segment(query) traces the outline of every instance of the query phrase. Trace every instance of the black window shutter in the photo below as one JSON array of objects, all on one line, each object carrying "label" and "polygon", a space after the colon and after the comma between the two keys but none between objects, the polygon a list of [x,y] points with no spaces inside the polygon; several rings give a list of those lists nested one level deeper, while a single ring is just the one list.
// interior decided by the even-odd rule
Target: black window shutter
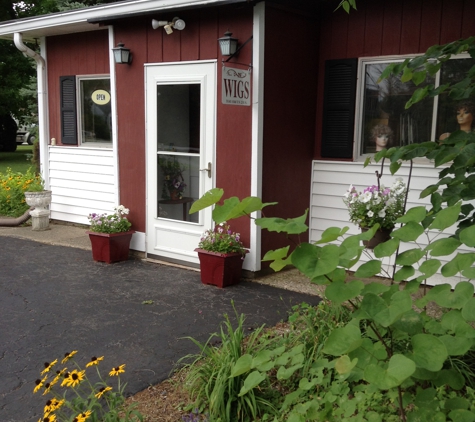
[{"label": "black window shutter", "polygon": [[326,61],[325,66],[324,104],[322,134],[322,146],[321,155],[325,158],[352,158],[353,154],[353,148],[356,90],[357,68],[358,59],[342,59],[340,60],[332,60]]},{"label": "black window shutter", "polygon": [[76,94],[76,80],[75,76],[60,76],[60,91],[61,125],[61,144],[78,145],[77,126]]}]

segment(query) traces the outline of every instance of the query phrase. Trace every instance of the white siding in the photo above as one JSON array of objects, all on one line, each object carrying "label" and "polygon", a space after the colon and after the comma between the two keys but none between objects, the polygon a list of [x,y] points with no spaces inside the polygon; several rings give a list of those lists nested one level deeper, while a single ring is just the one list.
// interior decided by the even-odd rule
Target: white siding
[{"label": "white siding", "polygon": [[87,217],[91,212],[102,213],[110,213],[116,205],[117,191],[117,185],[115,180],[114,157],[112,149],[83,148],[59,146],[55,147],[49,146],[48,151],[49,157],[49,185],[52,192],[51,218],[63,221],[85,224],[89,223]]},{"label": "white siding", "polygon": [[[357,226],[349,221],[348,211],[343,201],[343,196],[352,183],[359,192],[371,185],[377,185],[376,171],[381,172],[381,163],[369,165],[365,168],[362,162],[349,162],[313,161],[310,213],[310,242],[319,240],[323,231],[330,227],[349,227],[348,234],[357,234],[361,231]],[[433,165],[414,164],[410,182],[407,209],[421,205],[430,205],[429,198],[419,199],[420,192],[429,185],[437,182],[437,175],[440,170],[434,169]],[[384,168],[381,184],[389,187],[397,177],[401,177],[406,184],[408,184],[409,166],[403,166],[393,177],[389,170],[389,162]],[[461,279],[455,278],[448,280],[439,275],[434,275],[428,282],[432,285],[449,282],[453,285]],[[419,246],[424,247],[429,243],[423,234],[418,240]],[[369,253],[363,254],[360,264],[374,257]],[[408,244],[403,244],[400,252],[415,247]],[[384,263],[392,275],[391,263],[387,259]],[[439,257],[444,265],[451,257]],[[431,239],[438,233],[428,233]]]}]

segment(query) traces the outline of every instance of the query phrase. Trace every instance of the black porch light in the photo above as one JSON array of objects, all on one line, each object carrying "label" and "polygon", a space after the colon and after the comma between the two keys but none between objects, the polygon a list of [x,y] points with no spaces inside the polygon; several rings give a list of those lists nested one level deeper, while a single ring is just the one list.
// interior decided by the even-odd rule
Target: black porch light
[{"label": "black porch light", "polygon": [[120,64],[130,64],[132,60],[132,54],[130,53],[130,49],[126,48],[125,48],[123,43],[119,43],[118,42],[117,47],[111,49],[113,50],[115,63]]},{"label": "black porch light", "polygon": [[238,41],[238,39],[232,37],[232,33],[228,31],[226,31],[223,37],[218,39],[219,45],[221,50],[221,54],[224,56],[232,56],[236,53]]}]

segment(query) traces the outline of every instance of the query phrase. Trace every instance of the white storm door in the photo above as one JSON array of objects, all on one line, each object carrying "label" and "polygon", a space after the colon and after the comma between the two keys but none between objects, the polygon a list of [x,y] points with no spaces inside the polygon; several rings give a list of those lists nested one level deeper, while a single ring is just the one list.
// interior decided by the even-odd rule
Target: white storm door
[{"label": "white storm door", "polygon": [[162,257],[172,261],[182,261],[196,264],[199,262],[195,250],[204,231],[212,227],[211,208],[191,215],[189,210],[193,202],[214,186],[214,164],[216,113],[216,62],[194,62],[157,65],[145,65],[146,87],[146,150],[147,180],[146,184],[147,198],[147,256]]}]

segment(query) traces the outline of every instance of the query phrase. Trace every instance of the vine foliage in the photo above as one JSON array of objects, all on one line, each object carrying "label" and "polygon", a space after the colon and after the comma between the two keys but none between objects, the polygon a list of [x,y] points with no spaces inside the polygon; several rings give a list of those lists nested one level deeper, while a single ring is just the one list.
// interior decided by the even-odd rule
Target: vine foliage
[{"label": "vine foliage", "polygon": [[[323,345],[323,352],[330,358],[324,366],[334,373],[329,389],[344,381],[353,386],[345,400],[350,401],[378,390],[398,405],[397,418],[403,421],[475,421],[475,407],[465,396],[471,392],[471,371],[460,369],[469,367],[474,345],[475,300],[472,281],[475,277],[475,214],[471,201],[475,199],[475,134],[456,131],[442,142],[428,142],[380,151],[374,157],[374,161],[389,160],[391,173],[396,173],[403,163],[421,157],[431,160],[439,171],[437,183],[427,186],[420,197],[430,197],[431,207],[419,206],[410,209],[396,221],[401,225],[391,233],[391,239],[374,248],[374,258],[356,268],[354,281],[347,281],[347,274],[358,262],[364,250],[361,241],[372,239],[377,229],[377,225],[367,232],[356,235],[347,235],[348,228],[331,227],[323,232],[320,240],[313,243],[302,242],[293,248],[289,246],[266,253],[263,259],[271,262],[271,266],[276,272],[291,264],[317,284],[326,285],[325,297],[336,305],[348,303],[352,310],[352,317],[349,323],[332,331]],[[475,58],[475,37],[441,46],[431,47],[424,55],[390,66],[382,76],[399,75],[403,82],[411,80],[417,85],[424,81],[427,73],[434,75],[451,55],[466,52]],[[296,394],[285,401],[285,405],[293,409],[288,420],[364,420],[378,421],[382,418],[372,412],[340,416],[334,401],[310,394],[303,404]],[[230,198],[218,205],[223,195],[222,189],[212,189],[193,205],[192,212],[214,205],[213,218],[217,223],[253,213],[271,204],[263,204],[258,197]],[[469,98],[475,90],[475,66],[467,74],[463,81],[438,87],[429,86],[416,90],[406,107],[443,92],[455,99]],[[290,234],[300,234],[306,231],[307,211],[298,218],[256,218],[255,223],[263,229]],[[394,255],[403,243],[405,251],[397,255],[395,260],[397,267],[392,285],[362,281],[381,273],[383,259]],[[436,286],[417,299],[414,295],[425,281],[437,273],[448,278],[457,278],[454,290],[449,282]],[[443,310],[440,317],[428,315],[424,307],[433,301]],[[302,389],[311,390],[318,382],[318,373],[314,372],[302,384]],[[245,374],[247,369],[256,381],[256,365],[247,367],[241,361],[240,373]],[[428,246],[421,246],[417,241],[423,234],[428,238]],[[258,388],[258,382],[248,382],[249,387]]]}]

